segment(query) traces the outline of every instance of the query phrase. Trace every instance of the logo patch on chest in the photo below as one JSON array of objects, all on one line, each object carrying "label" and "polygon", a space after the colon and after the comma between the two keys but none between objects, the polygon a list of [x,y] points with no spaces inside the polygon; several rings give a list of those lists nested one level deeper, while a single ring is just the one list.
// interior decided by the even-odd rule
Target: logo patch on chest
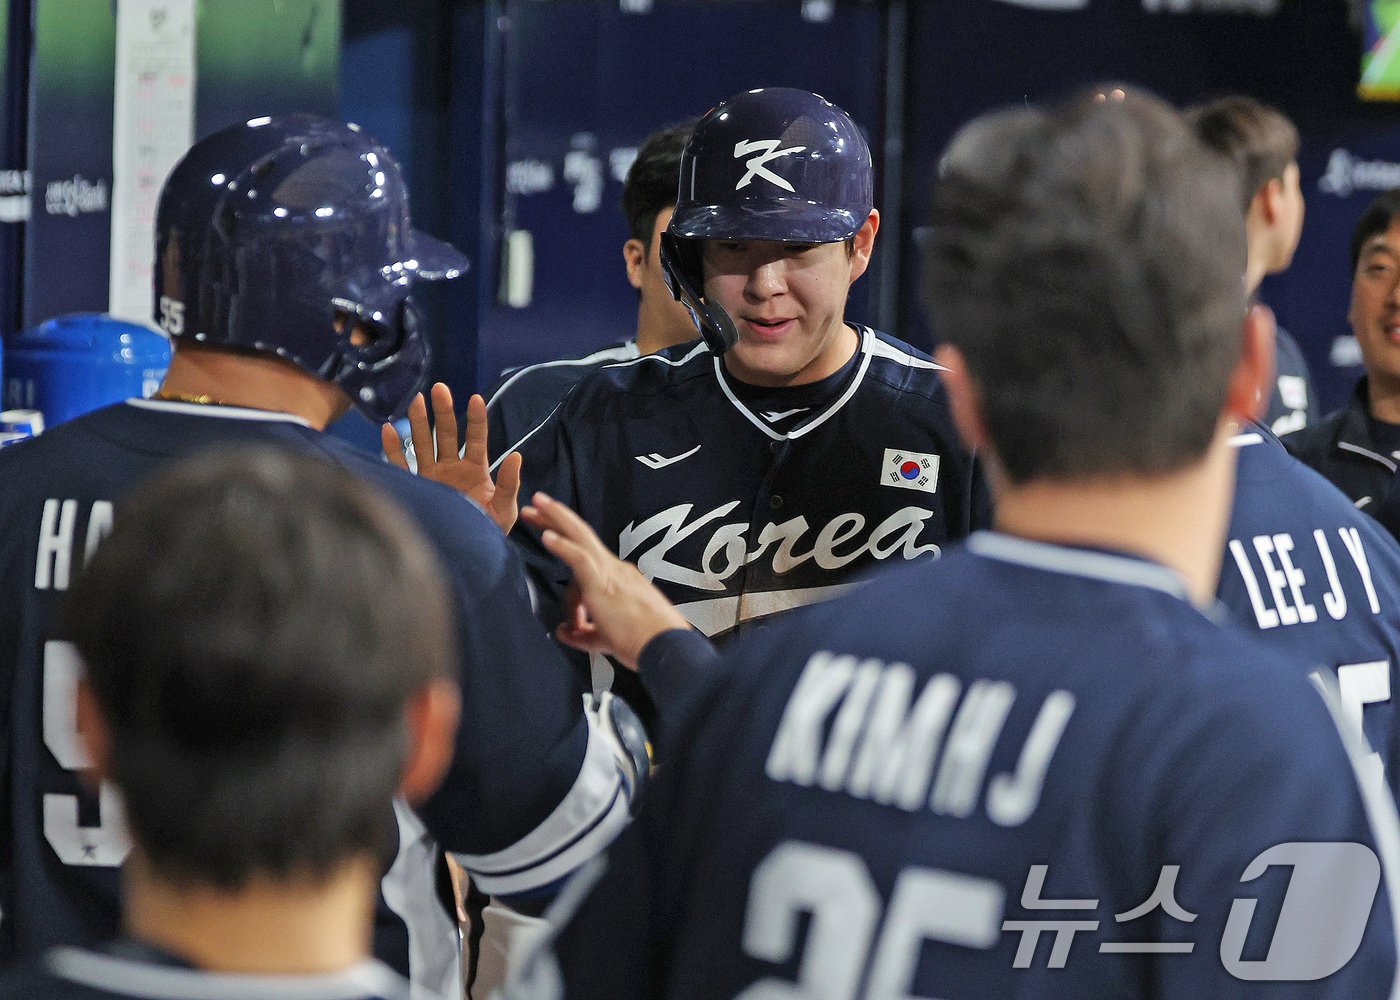
[{"label": "logo patch on chest", "polygon": [[932,493],[936,492],[940,459],[939,455],[892,449],[885,449],[880,476],[881,485]]}]

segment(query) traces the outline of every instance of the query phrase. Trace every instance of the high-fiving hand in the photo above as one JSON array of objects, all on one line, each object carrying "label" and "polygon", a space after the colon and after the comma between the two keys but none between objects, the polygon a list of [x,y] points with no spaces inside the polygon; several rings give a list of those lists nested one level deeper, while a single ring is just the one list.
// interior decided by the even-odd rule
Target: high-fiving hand
[{"label": "high-fiving hand", "polygon": [[570,566],[574,574],[566,595],[564,620],[555,635],[562,642],[585,651],[609,654],[634,671],[641,651],[656,636],[671,629],[688,629],[692,626],[668,599],[631,563],[619,559],[602,542],[592,528],[572,510],[543,493],[535,493],[531,504],[520,511],[526,522],[543,531],[542,540],[546,548]]},{"label": "high-fiving hand", "polygon": [[[505,533],[509,533],[518,518],[517,499],[520,485],[521,455],[513,452],[501,462],[494,481],[491,475],[487,447],[488,424],[485,400],[479,394],[473,395],[468,403],[465,442],[459,451],[457,423],[450,389],[440,381],[432,386],[430,393],[436,427],[429,427],[427,406],[420,392],[409,406],[410,437],[416,456],[419,474],[457,489],[478,503]],[[385,423],[381,432],[384,451],[389,461],[405,470],[409,468],[398,434],[392,424]]]}]

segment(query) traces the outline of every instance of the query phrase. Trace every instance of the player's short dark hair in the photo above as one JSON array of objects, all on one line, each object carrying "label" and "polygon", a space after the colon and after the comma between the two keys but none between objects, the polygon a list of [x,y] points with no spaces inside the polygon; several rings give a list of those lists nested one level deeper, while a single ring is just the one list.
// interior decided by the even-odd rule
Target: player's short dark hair
[{"label": "player's short dark hair", "polygon": [[450,612],[439,563],[421,535],[392,504],[339,468],[307,456],[265,448],[208,454],[189,460],[141,486],[118,509],[114,527],[70,591],[66,622],[111,735],[110,770],[123,796],[132,833],[155,869],[172,879],[237,889],[254,875],[323,877],[350,857],[368,853],[387,863],[397,841],[391,801],[402,777],[407,744],[404,711],[409,696],[434,678],[449,676],[454,652]]},{"label": "player's short dark hair", "polygon": [[698,118],[692,118],[676,125],[654,132],[645,140],[628,172],[620,205],[628,223],[632,238],[639,239],[649,251],[656,218],[665,209],[675,207],[678,197],[681,155]]},{"label": "player's short dark hair", "polygon": [[1281,178],[1289,165],[1296,162],[1300,143],[1297,127],[1282,113],[1248,96],[1232,95],[1188,108],[1184,113],[1201,141],[1208,147],[1233,162],[1240,179],[1242,204],[1246,213],[1260,189],[1270,180]]},{"label": "player's short dark hair", "polygon": [[933,194],[930,225],[925,231],[925,298],[938,335],[961,351],[980,390],[990,437],[1011,481],[1080,478],[1106,474],[1160,474],[1184,467],[1203,455],[1216,431],[1227,386],[1241,349],[1244,309],[1245,235],[1237,212],[1236,179],[1224,161],[1204,148],[1174,109],[1143,91],[1109,84],[1047,110],[1016,108],[984,115],[963,129],[949,147]]},{"label": "player's short dark hair", "polygon": [[1400,188],[1394,188],[1378,195],[1368,206],[1357,221],[1352,237],[1350,250],[1351,270],[1354,276],[1359,262],[1363,246],[1373,236],[1386,232],[1392,223],[1400,214]]}]

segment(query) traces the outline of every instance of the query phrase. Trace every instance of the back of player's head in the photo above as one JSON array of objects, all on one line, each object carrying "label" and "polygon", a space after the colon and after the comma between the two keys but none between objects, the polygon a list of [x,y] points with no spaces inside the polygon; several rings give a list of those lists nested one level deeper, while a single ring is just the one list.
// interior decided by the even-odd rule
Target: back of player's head
[{"label": "back of player's head", "polygon": [[689,119],[679,124],[651,133],[639,149],[636,158],[628,171],[622,194],[621,207],[627,219],[632,238],[640,240],[649,250],[657,217],[662,211],[676,206],[679,183],[681,155],[697,119]]},{"label": "back of player's head", "polygon": [[124,798],[130,828],[154,868],[168,878],[236,888],[253,876],[323,876],[354,855],[392,856],[395,832],[390,801],[402,778],[408,744],[404,709],[411,695],[450,673],[453,660],[451,616],[439,564],[421,535],[391,503],[341,469],[308,457],[261,449],[200,456],[144,484],[118,509],[116,523],[71,591],[67,621],[110,736],[108,769]]},{"label": "back of player's head", "polygon": [[1184,113],[1201,141],[1209,148],[1227,158],[1234,164],[1240,178],[1243,209],[1247,212],[1260,188],[1270,180],[1282,178],[1287,167],[1296,162],[1300,143],[1298,131],[1292,122],[1280,112],[1248,96],[1232,95],[1186,109]]},{"label": "back of player's head", "polygon": [[1241,351],[1245,238],[1238,211],[1237,181],[1228,165],[1203,147],[1177,112],[1148,93],[1107,85],[1048,110],[1016,108],[979,117],[955,137],[944,158],[925,235],[925,295],[937,335],[961,351],[979,388],[988,431],[1010,481],[1170,472],[1202,456],[1217,429],[1230,377]]},{"label": "back of player's head", "polygon": [[1355,275],[1363,247],[1374,236],[1385,233],[1400,214],[1400,188],[1394,188],[1378,195],[1368,206],[1357,221],[1351,241],[1350,252],[1351,272]]},{"label": "back of player's head", "polygon": [[371,420],[386,420],[404,411],[427,374],[428,348],[410,292],[414,281],[454,277],[466,269],[466,259],[454,249],[410,228],[407,187],[390,153],[357,127],[308,114],[255,119],[226,128],[194,144],[164,182],[156,214],[155,320],[173,337],[210,345],[274,353],[320,379],[336,383]]}]

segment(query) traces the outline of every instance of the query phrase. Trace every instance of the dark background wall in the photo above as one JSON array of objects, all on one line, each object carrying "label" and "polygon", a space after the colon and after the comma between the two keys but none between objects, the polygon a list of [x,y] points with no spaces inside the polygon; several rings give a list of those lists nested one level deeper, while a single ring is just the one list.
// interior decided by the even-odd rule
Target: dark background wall
[{"label": "dark background wall", "polygon": [[[476,272],[430,301],[439,350],[436,374],[460,393],[483,387],[503,368],[590,349],[629,335],[636,301],[620,265],[625,226],[616,206],[627,154],[650,130],[702,112],[741,88],[781,84],[813,89],[846,108],[866,130],[876,154],[883,224],[874,268],[855,288],[850,312],[927,349],[935,341],[918,305],[917,260],[912,238],[939,153],[959,124],[991,106],[1064,94],[1084,84],[1113,78],[1146,86],[1179,104],[1234,90],[1249,93],[1288,112],[1304,133],[1301,163],[1309,215],[1294,269],[1266,282],[1263,295],[1306,349],[1325,407],[1338,404],[1357,375],[1345,321],[1349,279],[1345,248],[1351,226],[1372,195],[1363,167],[1354,186],[1321,183],[1337,150],[1358,161],[1400,161],[1400,108],[1356,99],[1362,39],[1348,0],[1280,0],[1273,14],[1227,12],[1269,6],[1254,0],[1091,0],[1080,11],[1039,10],[1006,0],[806,0],[408,0],[390,9],[378,0],[345,0],[342,111],[372,128],[408,161],[421,224],[468,250]],[[517,308],[502,301],[507,235],[523,229],[534,249],[530,304]]]},{"label": "dark background wall", "polygon": [[[1179,104],[1231,90],[1250,93],[1292,115],[1304,134],[1300,163],[1309,212],[1294,268],[1266,283],[1263,296],[1304,347],[1325,406],[1338,404],[1358,372],[1345,321],[1349,276],[1345,250],[1351,226],[1377,187],[1399,179],[1400,106],[1357,100],[1361,33],[1350,21],[1357,0],[1275,0],[1272,14],[1227,12],[1269,8],[1272,0],[1089,0],[1077,11],[1036,10],[1039,0],[396,0],[201,0],[196,134],[203,135],[237,118],[297,108],[339,114],[378,135],[405,163],[419,227],[457,243],[474,262],[467,278],[420,290],[435,345],[434,374],[461,395],[489,384],[502,368],[591,349],[631,334],[636,302],[621,265],[624,222],[616,207],[629,154],[652,129],[698,114],[742,88],[781,84],[816,90],[846,108],[867,132],[876,155],[882,225],[874,267],[854,289],[850,312],[925,348],[934,344],[919,307],[913,238],[936,159],[955,128],[980,111],[1009,102],[1036,100],[1107,78],[1145,85]],[[11,195],[9,168],[29,170],[33,211],[27,223],[0,221],[0,333],[106,301],[108,215],[50,216],[43,211],[43,187],[53,177],[110,181],[112,0],[0,0],[7,99],[0,106],[0,203]],[[534,250],[530,274],[504,251],[528,243]],[[505,286],[529,291],[529,304],[505,302]]]}]

